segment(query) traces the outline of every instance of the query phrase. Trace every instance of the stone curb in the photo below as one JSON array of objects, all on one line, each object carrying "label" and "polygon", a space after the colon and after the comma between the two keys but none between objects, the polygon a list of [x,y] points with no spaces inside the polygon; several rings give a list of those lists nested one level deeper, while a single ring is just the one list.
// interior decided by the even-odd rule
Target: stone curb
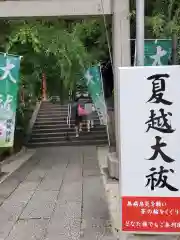
[{"label": "stone curb", "polygon": [[102,175],[102,179],[105,191],[107,203],[108,204],[110,219],[112,227],[113,234],[117,240],[118,239],[119,239],[120,220],[119,197],[119,182],[115,180],[110,179],[108,175],[108,171],[105,171],[108,169],[107,160],[108,151],[108,147],[105,147],[101,148],[97,148],[98,155],[98,159],[100,170]]},{"label": "stone curb", "polygon": [[27,148],[23,146],[20,151],[14,154],[13,154],[10,156],[4,159],[1,163],[1,165],[10,163],[10,162],[14,160],[14,158],[20,156],[21,154],[26,152],[27,150]]},{"label": "stone curb", "polygon": [[23,147],[19,153],[14,154],[8,158],[7,158],[1,163],[0,168],[0,173],[5,171],[3,169],[3,168],[7,168],[10,169],[7,174],[6,174],[1,178],[0,179],[0,184],[1,184],[6,180],[24,164],[34,155],[36,151],[34,150],[29,150],[25,147]]},{"label": "stone curb", "polygon": [[17,157],[23,153],[26,152],[26,148],[25,147],[21,147],[23,148],[17,153],[10,156],[6,158],[2,161],[0,163],[0,175],[2,172],[2,168],[4,164],[7,164],[13,161],[14,158]]}]

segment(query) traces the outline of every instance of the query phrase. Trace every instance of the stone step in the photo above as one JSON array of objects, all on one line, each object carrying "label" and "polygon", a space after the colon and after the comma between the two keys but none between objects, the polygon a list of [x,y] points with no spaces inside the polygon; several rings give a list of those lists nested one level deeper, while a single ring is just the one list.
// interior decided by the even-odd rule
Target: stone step
[{"label": "stone step", "polygon": [[28,143],[27,146],[29,148],[35,148],[55,146],[84,146],[88,145],[99,146],[106,146],[108,145],[108,141],[104,139],[105,140],[95,140],[93,139],[84,141],[84,140],[82,141],[81,139],[77,138],[75,140],[71,141],[62,141],[56,142],[58,141],[54,142],[42,142],[32,143]]},{"label": "stone step", "polygon": [[[59,130],[55,132],[56,131],[52,132],[33,132],[31,136],[32,139],[37,138],[43,138],[41,137],[45,138],[58,137],[56,136],[61,137],[67,136],[67,134],[70,136],[74,136],[75,134],[75,130],[74,128],[70,129],[70,132],[68,128],[68,131],[63,131]],[[87,130],[86,128],[86,130],[81,132],[81,136],[83,136],[87,134],[90,134],[94,136],[94,137],[102,135],[106,135],[106,131],[102,130],[103,131],[97,131],[96,129],[92,129],[89,133]]]},{"label": "stone step", "polygon": [[57,108],[55,107],[60,108],[66,108],[69,107],[67,106],[72,104],[69,104],[62,105],[58,103],[53,103],[55,104],[51,103],[42,103],[41,106],[41,108],[47,108],[45,107],[50,108],[54,108],[52,107]]},{"label": "stone step", "polygon": [[57,116],[52,118],[51,116],[47,117],[49,116],[45,117],[39,117],[38,116],[37,121],[53,121],[57,120],[58,122],[58,120],[62,122],[63,121],[67,121],[67,116],[58,116],[60,117]]},{"label": "stone step", "polygon": [[53,112],[49,113],[50,112],[46,113],[39,113],[37,117],[38,118],[49,118],[50,116],[50,118],[66,116],[68,115],[68,112]]},{"label": "stone step", "polygon": [[68,115],[68,111],[60,111],[62,110],[58,111],[48,111],[50,110],[44,112],[40,112],[39,111],[38,116],[45,116],[54,115],[52,116],[56,115],[54,116],[58,115],[62,115],[67,116]]},{"label": "stone step", "polygon": [[[64,108],[68,108],[68,105],[72,105],[73,103],[72,101],[71,103],[64,105],[62,105],[58,103],[53,104],[51,103],[43,103],[41,104],[41,108],[59,108],[63,109]],[[82,100],[78,103],[83,104],[84,104],[88,102],[88,103],[92,103],[92,101],[90,101],[87,99],[83,100]]]},{"label": "stone step", "polygon": [[41,105],[41,109],[62,109],[60,110],[68,109],[68,104],[67,106],[55,105]]},{"label": "stone step", "polygon": [[[67,115],[66,117],[60,116],[61,117],[52,118],[48,117],[50,118],[38,118],[36,121],[36,123],[40,123],[38,122],[45,123],[43,122],[47,123],[46,122],[50,123],[54,124],[52,123],[60,122],[60,124],[65,123],[67,124]],[[100,121],[99,118],[97,117],[93,119],[95,123],[98,123],[99,125]],[[71,123],[73,124],[75,123],[75,119],[70,119]],[[88,121],[86,119],[85,118],[83,121],[84,123]]]},{"label": "stone step", "polygon": [[[42,120],[46,120],[44,121],[49,120],[59,120],[64,121],[62,120],[67,120],[67,115],[60,115],[62,114],[57,115],[53,115],[49,114],[50,115],[42,116],[41,115],[39,116],[38,114],[37,121]],[[99,120],[98,115],[96,117],[95,115],[93,119],[95,120]]]},{"label": "stone step", "polygon": [[[65,121],[63,120],[67,121],[68,114],[66,115],[59,115],[61,114],[54,116],[53,117],[50,113],[49,115],[43,116],[38,116],[36,120],[37,121],[49,121],[53,120],[52,121],[56,120]],[[98,115],[94,115],[93,117],[93,121],[94,120],[98,121],[99,119]],[[75,120],[73,116],[72,117],[70,116],[71,121],[74,121]],[[84,117],[84,120],[86,120],[86,117]]]},{"label": "stone step", "polygon": [[67,106],[71,104],[72,103],[62,105],[58,102],[59,103],[41,103],[41,107],[59,107],[63,108],[64,107],[69,107]]},{"label": "stone step", "polygon": [[[56,116],[57,115],[61,115],[59,114],[63,115],[61,114],[67,115],[68,114],[68,110],[59,110],[55,111],[57,110],[53,111],[51,110],[48,110],[44,111],[40,111],[38,112],[38,116],[46,116],[51,114]],[[97,112],[93,112],[96,113],[97,115]]]},{"label": "stone step", "polygon": [[55,109],[51,109],[45,110],[47,109],[43,109],[39,110],[38,114],[44,114],[51,113],[55,114],[53,113],[57,114],[55,113],[59,114],[59,112],[66,113],[68,113],[68,109],[57,109],[53,110]]},{"label": "stone step", "polygon": [[[67,124],[67,120],[63,119],[65,120],[57,119],[44,119],[46,120],[41,119],[37,119],[37,121],[36,121],[34,126],[39,125],[48,125],[52,124],[50,125],[55,124]],[[96,125],[101,123],[100,122],[99,119],[95,119],[97,120],[94,120],[94,124]],[[71,120],[71,124],[74,124],[75,122],[75,120]],[[83,123],[86,123],[86,120],[83,120]]]},{"label": "stone step", "polygon": [[55,112],[51,111],[47,111],[43,113],[41,112],[39,112],[37,117],[40,117],[38,116],[42,117],[51,116],[49,115],[54,116],[61,116],[59,115],[64,116],[68,116],[68,111],[64,112],[60,111],[53,111]]},{"label": "stone step", "polygon": [[[51,125],[47,125],[43,126],[39,125],[34,126],[33,131],[32,129],[32,133],[37,132],[53,132],[53,131],[55,132],[62,131],[66,132],[72,130],[70,129],[74,130],[74,126],[73,123],[70,127],[66,124],[62,125],[60,124],[54,125],[55,124]],[[106,126],[102,125],[96,125],[93,127],[95,128],[91,130],[94,131],[100,131],[98,130],[102,131],[106,131]],[[84,132],[85,129],[86,131],[86,127],[84,124],[82,128]]]},{"label": "stone step", "polygon": [[62,103],[58,101],[53,103],[49,101],[45,101],[47,102],[43,102],[42,101],[41,106],[63,106],[61,107],[66,106],[68,106],[68,103],[62,104],[60,104]]},{"label": "stone step", "polygon": [[46,108],[44,107],[42,108],[40,108],[39,113],[43,114],[44,113],[45,114],[51,112],[52,113],[61,112],[66,113],[67,112],[68,114],[68,107],[64,108],[60,108],[54,107],[56,108],[50,107]]},{"label": "stone step", "polygon": [[64,112],[68,112],[68,108],[62,108],[64,109],[60,108],[55,107],[57,108],[48,107],[50,108],[44,108],[44,107],[40,109],[39,112],[39,113],[43,113],[44,111],[44,113],[49,112],[60,112],[58,111],[62,112],[60,111]]},{"label": "stone step", "polygon": [[[31,143],[44,142],[58,142],[63,141],[70,139],[71,141],[76,140],[75,131],[74,133],[74,137],[73,135],[68,137],[68,139],[67,139],[67,135],[65,136],[61,135],[63,136],[56,135],[54,136],[50,136],[48,137],[49,136],[32,137],[29,142]],[[96,141],[97,140],[106,140],[107,138],[107,134],[103,132],[102,134],[98,135],[94,135],[90,133],[82,134],[80,133],[79,137],[78,138],[78,139],[83,141],[92,140]]]},{"label": "stone step", "polygon": [[59,121],[58,120],[62,122],[63,121],[67,121],[67,115],[61,115],[54,117],[53,117],[51,115],[44,117],[40,117],[38,116],[36,121],[38,122],[41,121],[51,121],[49,122],[53,121],[51,122],[55,121]]}]

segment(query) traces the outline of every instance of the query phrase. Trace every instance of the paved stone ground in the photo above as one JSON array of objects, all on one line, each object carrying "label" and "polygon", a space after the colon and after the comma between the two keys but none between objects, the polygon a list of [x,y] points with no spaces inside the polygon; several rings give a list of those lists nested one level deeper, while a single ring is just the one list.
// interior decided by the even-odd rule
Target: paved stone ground
[{"label": "paved stone ground", "polygon": [[0,240],[80,240],[98,240],[102,239],[107,240],[114,239],[111,232],[111,226],[108,213],[108,207],[105,198],[104,188],[102,183],[97,158],[96,147],[58,147],[56,148],[46,148],[38,149],[35,155],[27,162],[22,165],[22,166],[0,185]]}]

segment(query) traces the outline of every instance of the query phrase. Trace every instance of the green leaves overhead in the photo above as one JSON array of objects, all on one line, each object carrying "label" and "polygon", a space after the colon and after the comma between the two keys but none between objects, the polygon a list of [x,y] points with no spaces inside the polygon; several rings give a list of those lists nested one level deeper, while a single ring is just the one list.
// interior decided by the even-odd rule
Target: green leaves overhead
[{"label": "green leaves overhead", "polygon": [[151,28],[153,33],[155,37],[160,38],[167,38],[172,37],[172,34],[180,35],[180,1],[178,0],[161,0],[163,1],[154,0],[152,4],[153,8],[152,15],[149,15],[149,13],[147,13],[146,22],[146,26]]},{"label": "green leaves overhead", "polygon": [[[34,92],[38,95],[40,95],[41,89],[41,80],[43,71],[48,77],[47,80],[48,81],[47,85],[50,86],[53,81],[53,87],[50,87],[50,94],[55,94],[52,88],[56,89],[56,94],[59,95],[59,83],[57,82],[63,81],[63,87],[69,88],[71,81],[75,81],[71,78],[73,69],[71,68],[75,63],[76,67],[75,71],[83,71],[84,65],[87,61],[87,55],[85,50],[82,44],[78,39],[73,37],[71,33],[68,32],[63,29],[59,28],[60,26],[56,24],[52,26],[50,23],[38,21],[32,21],[30,22],[20,22],[19,25],[16,23],[9,37],[9,41],[6,47],[6,51],[9,52],[21,55],[23,55],[23,59],[21,65],[21,74],[29,80],[29,84],[34,85]],[[32,90],[30,86],[28,87]],[[83,60],[80,58],[84,58]]]},{"label": "green leaves overhead", "polygon": [[[30,75],[31,82],[34,82],[34,86],[37,86],[36,82],[40,82],[43,71],[47,76],[47,81],[48,89],[51,89],[49,94],[60,94],[59,87],[69,90],[69,89],[74,90],[77,82],[79,81],[80,76],[82,76],[86,68],[98,62],[103,61],[109,58],[109,53],[107,43],[107,38],[103,18],[98,19],[90,19],[73,22],[74,21],[64,21],[59,19],[51,21],[45,20],[30,20],[26,21],[22,20],[18,21],[13,20],[8,22],[10,29],[7,43],[6,44],[6,51],[23,56],[21,74],[26,76]],[[111,32],[111,24],[107,22],[107,31]]]}]

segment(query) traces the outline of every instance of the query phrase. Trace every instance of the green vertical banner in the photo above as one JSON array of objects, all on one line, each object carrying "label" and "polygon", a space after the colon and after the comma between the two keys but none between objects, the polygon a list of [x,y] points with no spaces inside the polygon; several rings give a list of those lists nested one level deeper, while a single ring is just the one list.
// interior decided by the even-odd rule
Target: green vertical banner
[{"label": "green vertical banner", "polygon": [[2,54],[0,54],[0,147],[12,147],[14,143],[15,120],[16,119],[17,97],[18,88],[19,82],[20,60],[20,56],[14,56]]},{"label": "green vertical banner", "polygon": [[145,44],[144,53],[145,57],[144,62],[145,66],[155,66],[168,65],[169,59],[171,58],[172,50],[172,40],[168,40],[145,40]]},{"label": "green vertical banner", "polygon": [[[156,66],[169,65],[169,61],[171,57],[172,51],[172,40],[168,39],[161,39],[157,40],[145,40],[144,47],[144,65],[147,66]],[[135,54],[135,66],[136,64],[136,52]]]},{"label": "green vertical banner", "polygon": [[100,66],[93,66],[87,70],[85,74],[85,78],[88,89],[89,94],[90,94],[95,107],[99,117],[100,121],[100,122],[102,125],[106,125],[107,123],[107,112],[105,100],[104,95],[103,85],[102,81],[101,70]]}]

